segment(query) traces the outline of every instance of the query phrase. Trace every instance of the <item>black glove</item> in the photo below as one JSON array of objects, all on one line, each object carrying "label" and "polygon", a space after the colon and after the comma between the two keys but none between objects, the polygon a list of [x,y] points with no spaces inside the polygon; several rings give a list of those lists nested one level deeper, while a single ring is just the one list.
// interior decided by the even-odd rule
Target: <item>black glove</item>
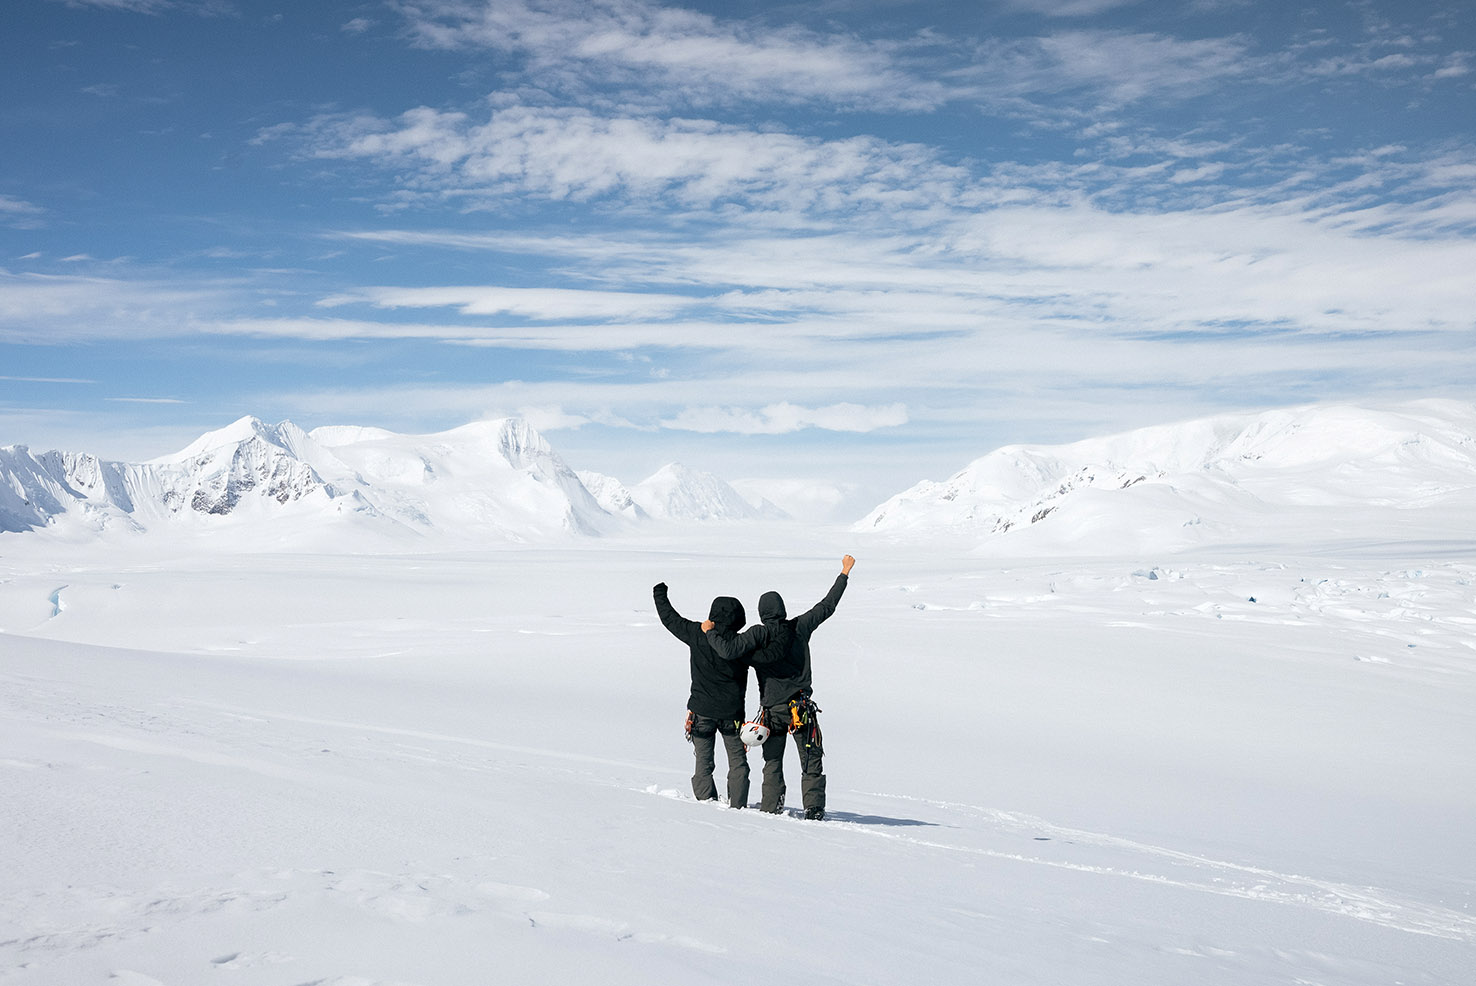
[{"label": "black glove", "polygon": [[667,592],[668,588],[667,584],[664,582],[660,582],[653,587],[653,593],[659,592],[663,593]]}]

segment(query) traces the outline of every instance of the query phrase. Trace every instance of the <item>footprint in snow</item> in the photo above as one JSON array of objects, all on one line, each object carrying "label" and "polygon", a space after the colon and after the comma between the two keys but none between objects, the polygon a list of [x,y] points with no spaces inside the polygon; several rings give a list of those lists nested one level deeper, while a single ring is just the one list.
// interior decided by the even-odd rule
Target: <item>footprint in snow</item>
[{"label": "footprint in snow", "polygon": [[149,976],[137,972],[126,970],[115,970],[109,977],[108,983],[118,986],[165,986],[161,982]]},{"label": "footprint in snow", "polygon": [[538,902],[550,899],[551,895],[544,891],[535,888],[492,882],[484,882],[476,886],[477,893],[487,897],[508,901],[523,902]]},{"label": "footprint in snow", "polygon": [[292,957],[283,953],[272,951],[258,954],[244,953],[233,953],[215,958],[211,961],[211,965],[219,969],[228,969],[232,970],[250,968],[265,964],[284,964],[294,961]]}]

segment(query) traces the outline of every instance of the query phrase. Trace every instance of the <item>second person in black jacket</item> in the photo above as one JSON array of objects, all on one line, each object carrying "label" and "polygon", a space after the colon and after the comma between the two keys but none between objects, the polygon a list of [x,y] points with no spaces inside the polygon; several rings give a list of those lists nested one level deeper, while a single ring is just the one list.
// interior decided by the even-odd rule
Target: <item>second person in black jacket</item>
[{"label": "second person in black jacket", "polygon": [[782,772],[787,733],[793,732],[802,770],[801,791],[806,818],[823,819],[826,803],[821,741],[816,708],[811,700],[812,685],[809,640],[814,631],[833,613],[848,583],[848,575],[856,559],[847,554],[842,560],[841,571],[827,595],[803,615],[789,620],[781,594],[767,591],[758,601],[761,623],[737,635],[713,621],[702,624],[713,650],[722,658],[737,661],[747,658],[753,665],[760,684],[762,710],[771,733],[763,745],[764,766],[761,810],[777,814],[784,806],[786,788]]}]

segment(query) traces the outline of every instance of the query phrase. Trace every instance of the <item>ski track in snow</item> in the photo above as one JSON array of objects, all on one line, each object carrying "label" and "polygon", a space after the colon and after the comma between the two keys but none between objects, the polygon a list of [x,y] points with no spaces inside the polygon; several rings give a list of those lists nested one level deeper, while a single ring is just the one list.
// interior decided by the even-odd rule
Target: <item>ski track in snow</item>
[{"label": "ski track in snow", "polygon": [[[1062,827],[1027,815],[979,806],[888,794],[853,792],[853,796],[899,801],[944,811],[944,820],[933,821],[887,819],[882,825],[848,820],[850,812],[831,812],[823,823],[806,821],[799,810],[789,807],[778,817],[813,827],[806,836],[819,839],[822,828],[833,842],[855,836],[893,841],[920,848],[1135,881],[1189,891],[1310,909],[1402,932],[1476,944],[1476,917],[1411,899],[1377,887],[1362,887],[1208,858],[1099,833]],[[1003,834],[1058,846],[1079,846],[1122,853],[1123,863],[1112,865],[1020,853],[898,833],[897,828],[933,826],[975,837]],[[690,796],[652,784],[643,792],[697,805]],[[728,810],[714,802],[710,807]]]},{"label": "ski track in snow", "polygon": [[[1003,861],[1319,911],[1407,933],[1476,944],[1476,918],[1370,886],[1358,886],[1209,858],[1102,833],[1064,827],[1036,817],[985,806],[874,792],[853,792],[854,808],[863,808],[867,800],[906,804],[925,811],[929,818],[904,820],[836,811],[823,823],[803,822],[806,839],[844,844],[859,839],[882,840],[920,849]],[[145,712],[132,708],[91,706],[70,716],[78,723],[103,721],[144,734],[131,736],[68,728],[66,707],[21,677],[6,675],[11,713],[30,718],[17,700],[27,693],[38,702],[32,714],[48,721],[41,731],[60,739],[311,783],[315,775],[271,758],[328,752],[317,737],[302,738],[280,728],[285,723],[343,732],[345,742],[332,744],[334,754],[364,760],[396,760],[475,772],[514,769],[548,771],[553,762],[612,768],[624,773],[685,773],[674,768],[427,731],[181,699]],[[460,914],[492,912],[535,927],[569,929],[623,941],[662,943],[717,953],[723,948],[680,935],[642,930],[608,917],[528,908],[550,896],[543,890],[484,881],[472,885],[443,874],[351,872],[243,874],[243,882],[257,886],[202,889],[176,895],[121,896],[105,888],[78,889],[72,904],[81,909],[103,905],[114,921],[0,941],[0,949],[68,951],[144,933],[158,916],[272,908],[303,894],[329,899],[349,899],[356,908],[385,917],[416,922]],[[221,721],[251,731],[263,755],[251,758],[201,747],[221,740]],[[652,785],[631,789],[707,808],[674,788]],[[765,824],[778,820],[755,811],[731,814],[721,809],[728,824]],[[1034,841],[1051,852],[1026,853],[994,847],[1001,839]],[[5,909],[24,914],[35,901],[19,895],[4,901]],[[899,829],[924,827],[954,834],[954,839],[929,838]],[[582,775],[586,782],[619,787],[622,783],[607,773]],[[52,765],[6,760],[0,766],[34,770]],[[273,881],[293,887],[289,890],[260,886]],[[247,960],[231,955],[221,966]]]},{"label": "ski track in snow", "polygon": [[867,795],[927,805],[956,814],[981,819],[991,828],[1021,834],[1036,832],[1035,840],[1056,845],[1082,845],[1121,852],[1148,865],[1157,862],[1167,873],[1123,866],[1107,866],[958,845],[839,822],[871,836],[899,840],[931,848],[1167,885],[1194,891],[1315,909],[1405,932],[1476,943],[1476,917],[1409,899],[1376,887],[1362,887],[1218,860],[1102,834],[1063,827],[1030,816],[979,806],[883,794]]}]

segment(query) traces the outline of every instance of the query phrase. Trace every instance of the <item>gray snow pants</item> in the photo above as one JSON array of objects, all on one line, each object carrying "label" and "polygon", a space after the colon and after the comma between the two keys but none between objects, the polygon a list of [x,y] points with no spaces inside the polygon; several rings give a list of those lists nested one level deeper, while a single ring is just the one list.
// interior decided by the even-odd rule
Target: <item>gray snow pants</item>
[{"label": "gray snow pants", "polygon": [[743,808],[747,806],[750,782],[746,748],[738,734],[738,725],[735,721],[712,719],[693,713],[691,735],[695,758],[695,772],[692,778],[693,795],[700,801],[717,800],[718,796],[714,779],[716,739],[718,735],[722,737],[728,760],[727,791],[730,807]]},{"label": "gray snow pants", "polygon": [[[787,728],[790,718],[788,702],[768,708],[771,734],[762,747],[764,762],[762,782],[761,811],[776,813],[782,811],[785,803],[786,786],[783,775],[783,762],[788,735]],[[824,810],[826,802],[826,779],[823,772],[823,756],[821,752],[807,747],[802,739],[797,736],[794,744],[799,754],[801,773],[801,794],[804,808]]]}]

